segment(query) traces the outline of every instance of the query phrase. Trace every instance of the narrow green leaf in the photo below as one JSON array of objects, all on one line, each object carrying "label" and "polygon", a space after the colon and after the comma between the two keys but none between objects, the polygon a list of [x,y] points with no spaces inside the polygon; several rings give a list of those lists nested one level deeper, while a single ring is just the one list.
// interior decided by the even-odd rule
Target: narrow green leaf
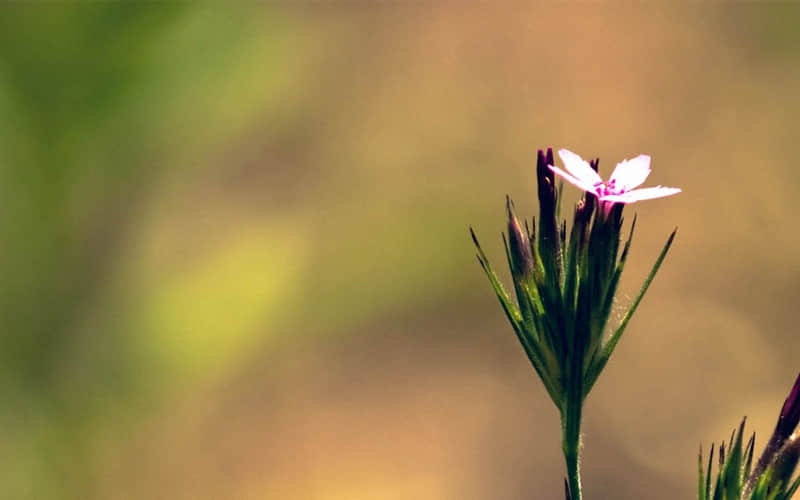
[{"label": "narrow green leaf", "polygon": [[559,298],[562,292],[563,294],[565,275],[564,266],[565,268],[564,259],[564,249],[566,246],[566,220],[562,220],[559,233],[560,241],[558,259],[557,258],[558,271],[557,275],[559,288]]},{"label": "narrow green leaf", "polygon": [[579,276],[579,258],[587,243],[587,225],[591,218],[591,214],[593,206],[591,199],[583,198],[576,207],[566,257],[565,281],[562,300],[565,313],[574,315],[577,299],[576,289]]},{"label": "narrow green leaf", "polygon": [[627,325],[649,287],[660,267],[672,243],[677,232],[677,227],[671,234],[662,250],[636,298],[631,306],[622,319],[620,325],[603,348],[603,352],[598,358],[596,362],[596,366],[590,369],[592,377],[588,379],[587,383],[589,391],[596,381],[599,374],[605,366],[619,341]]},{"label": "narrow green leaf", "polygon": [[797,477],[791,484],[787,490],[786,491],[784,497],[783,495],[783,499],[787,500],[791,499],[800,486],[800,477]]},{"label": "narrow green leaf", "polygon": [[754,488],[750,498],[752,500],[768,500],[770,497],[769,487],[771,482],[772,470],[771,468],[767,468],[762,475],[761,475]]},{"label": "narrow green leaf", "polygon": [[[565,284],[562,299],[562,307],[564,323],[564,330],[561,336],[566,340],[565,332],[571,332],[574,328],[578,296],[577,289],[578,285],[579,267],[578,261],[580,252],[579,243],[580,236],[576,235],[575,227],[573,227],[573,232],[570,239],[567,255],[567,262],[565,272]],[[563,353],[561,353],[560,359],[564,358]]]},{"label": "narrow green leaf", "polygon": [[[502,239],[509,268],[512,276],[512,280],[515,291],[517,302],[523,321],[526,325],[533,325],[533,313],[528,295],[526,295],[518,277],[519,271],[515,266],[505,234],[502,234]],[[538,331],[531,332],[534,336],[532,340],[538,343]]]},{"label": "narrow green leaf", "polygon": [[618,263],[618,269],[625,265],[624,264],[627,258],[631,244],[636,225],[637,220],[637,216],[635,213],[634,216],[629,233],[628,239],[627,239]]},{"label": "narrow green leaf", "polygon": [[708,462],[707,467],[706,481],[705,488],[705,498],[708,500],[710,499],[710,485],[711,481],[712,469],[714,450],[714,443],[712,443],[710,450]]},{"label": "narrow green leaf", "polygon": [[740,499],[743,479],[742,474],[742,438],[745,422],[743,419],[737,434],[735,430],[735,439],[733,435],[729,444],[729,453],[724,467],[725,483],[725,490],[726,496],[736,499]]},{"label": "narrow green leaf", "polygon": [[702,445],[700,445],[698,457],[698,477],[699,475],[698,484],[698,500],[706,500],[706,496],[704,494],[704,475],[703,464]]},{"label": "narrow green leaf", "polygon": [[532,229],[530,235],[530,243],[534,266],[533,267],[534,281],[537,287],[544,287],[546,279],[545,276],[545,269],[544,264],[538,249],[538,245],[535,230],[536,224],[534,216],[532,223]]},{"label": "narrow green leaf", "polygon": [[[621,255],[617,263],[613,274],[604,293],[603,306],[593,317],[592,332],[593,337],[591,344],[595,349],[590,354],[586,370],[588,374],[596,362],[597,356],[603,333],[610,317],[616,292],[630,248],[637,220],[636,215],[634,215],[630,231]],[[595,376],[599,376],[598,372]]]},{"label": "narrow green leaf", "polygon": [[513,329],[524,349],[528,358],[542,381],[553,402],[558,406],[561,392],[546,367],[543,355],[536,344],[529,337],[525,330],[522,316],[511,300],[508,294],[492,269],[487,258],[480,245],[474,232],[470,226],[470,233],[478,251],[477,258],[489,280],[508,319]]},{"label": "narrow green leaf", "polygon": [[714,491],[713,500],[725,500],[723,494],[723,474],[721,473],[717,475],[717,480],[715,484]]},{"label": "narrow green leaf", "polygon": [[744,475],[745,479],[749,477],[751,472],[752,461],[754,452],[755,432],[751,436],[749,440],[745,449],[746,461],[745,460]]},{"label": "narrow green leaf", "polygon": [[563,180],[559,180],[557,187],[557,192],[555,212],[556,218],[557,220],[560,219],[561,209],[562,203],[562,199],[564,184]]}]

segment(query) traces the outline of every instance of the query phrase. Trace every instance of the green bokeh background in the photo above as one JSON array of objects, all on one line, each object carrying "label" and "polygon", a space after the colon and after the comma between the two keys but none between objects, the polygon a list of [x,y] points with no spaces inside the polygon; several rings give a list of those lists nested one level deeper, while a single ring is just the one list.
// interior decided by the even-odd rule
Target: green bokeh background
[{"label": "green bokeh background", "polygon": [[[501,269],[504,194],[511,194],[522,214],[535,214],[535,150],[550,145],[601,158],[601,171],[642,152],[654,157],[650,183],[683,187],[679,197],[633,205],[640,221],[622,286],[621,315],[673,226],[680,230],[672,251],[586,406],[583,468],[588,499],[694,498],[696,445],[725,438],[744,413],[763,443],[799,367],[797,309],[800,288],[797,141],[800,124],[800,9],[790,5],[604,5],[585,3],[505,8],[426,3],[359,4],[255,5],[234,8],[188,3],[4,5],[0,14],[0,497],[19,499],[563,499],[558,419],[475,261],[466,227],[473,224],[490,256]],[[579,195],[567,187],[567,204]]]}]

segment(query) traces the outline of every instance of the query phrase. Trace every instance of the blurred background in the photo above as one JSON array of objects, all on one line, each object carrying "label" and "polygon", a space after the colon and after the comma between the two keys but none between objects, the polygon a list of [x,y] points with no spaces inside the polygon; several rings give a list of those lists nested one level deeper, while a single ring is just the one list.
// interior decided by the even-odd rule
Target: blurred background
[{"label": "blurred background", "polygon": [[[228,9],[193,3],[3,6],[0,25],[0,498],[22,499],[563,499],[558,415],[529,365],[476,261],[467,229],[471,223],[507,284],[500,233],[504,228],[504,196],[509,193],[526,216],[536,214],[535,154],[538,147],[566,147],[586,157],[597,156],[606,175],[618,161],[646,152],[654,158],[650,184],[682,187],[680,196],[629,206],[640,218],[618,305],[619,316],[633,297],[673,227],[680,227],[676,243],[585,408],[583,469],[589,499],[695,498],[697,444],[723,440],[746,413],[761,449],[798,370],[800,273],[797,208],[800,59],[799,10],[791,5],[662,6],[654,4],[611,7],[587,3],[496,9],[473,6],[355,2],[350,4],[258,5]],[[566,187],[566,210],[579,195]]]}]

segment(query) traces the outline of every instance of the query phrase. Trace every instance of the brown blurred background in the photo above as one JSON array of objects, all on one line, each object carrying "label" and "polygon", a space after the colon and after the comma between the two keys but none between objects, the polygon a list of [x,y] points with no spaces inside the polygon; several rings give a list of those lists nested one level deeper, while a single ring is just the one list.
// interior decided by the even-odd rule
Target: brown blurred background
[{"label": "brown blurred background", "polygon": [[[622,314],[673,227],[680,227],[675,245],[584,410],[584,485],[587,499],[694,499],[697,444],[723,440],[746,413],[762,447],[797,371],[800,237],[795,212],[800,175],[796,164],[800,105],[800,9],[790,5],[557,4],[507,7],[357,2],[225,8],[196,4],[5,5],[0,13],[0,498],[19,499],[563,499],[558,419],[474,259],[467,228],[472,223],[506,282],[501,256],[506,192],[528,217],[536,211],[535,150],[551,145],[598,157],[606,175],[619,160],[647,152],[654,158],[650,183],[684,188],[678,197],[633,205],[640,219],[618,305]],[[567,187],[566,211],[579,194]]]}]

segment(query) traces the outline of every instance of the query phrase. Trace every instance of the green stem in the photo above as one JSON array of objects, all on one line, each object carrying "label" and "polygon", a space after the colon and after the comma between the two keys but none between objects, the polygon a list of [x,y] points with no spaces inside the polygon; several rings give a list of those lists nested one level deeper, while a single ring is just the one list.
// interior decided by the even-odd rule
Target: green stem
[{"label": "green stem", "polygon": [[566,463],[567,477],[570,493],[570,500],[582,500],[582,495],[580,477],[580,432],[583,401],[583,359],[585,355],[583,340],[587,337],[581,328],[574,331],[572,351],[574,357],[568,361],[565,398],[561,413],[562,427],[562,448]]},{"label": "green stem", "polygon": [[566,411],[562,413],[562,448],[565,459],[567,471],[567,479],[569,486],[571,500],[581,500],[582,496],[580,477],[580,431],[582,407],[582,401],[570,398],[567,402]]}]

